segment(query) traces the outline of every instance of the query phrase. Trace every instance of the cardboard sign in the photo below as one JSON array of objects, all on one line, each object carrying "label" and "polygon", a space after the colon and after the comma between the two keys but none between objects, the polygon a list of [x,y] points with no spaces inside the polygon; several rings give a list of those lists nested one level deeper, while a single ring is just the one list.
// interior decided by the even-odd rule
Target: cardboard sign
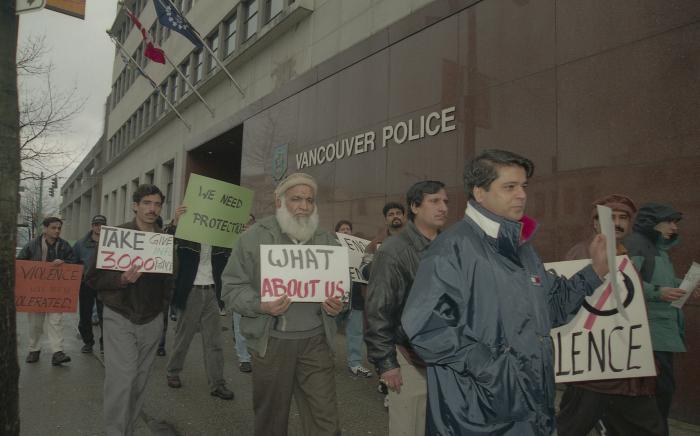
[{"label": "cardboard sign", "polygon": [[[628,319],[620,314],[608,279],[590,296],[570,323],[551,331],[555,352],[555,378],[557,383],[621,378],[655,376],[656,372],[643,292],[638,273],[627,256],[617,256],[616,260],[617,270],[615,276],[622,291],[623,302]],[[590,259],[545,264],[546,269],[554,269],[558,274],[570,277],[588,264]]]},{"label": "cardboard sign", "polygon": [[686,274],[683,281],[679,287],[687,292],[679,299],[671,303],[671,306],[681,309],[687,300],[693,293],[695,289],[700,281],[700,266],[697,262],[693,262],[689,270]]},{"label": "cardboard sign", "polygon": [[23,260],[16,260],[15,265],[15,304],[17,312],[76,312],[83,267],[79,265],[65,263],[58,266],[48,262],[42,262]]},{"label": "cardboard sign", "polygon": [[348,251],[345,247],[314,245],[290,245],[260,245],[261,280],[260,289],[261,301],[273,301],[286,294],[295,302],[322,302],[331,297],[337,297],[346,302],[349,298],[351,287],[349,276]]},{"label": "cardboard sign", "polygon": [[174,239],[172,235],[106,226],[102,225],[96,263],[98,269],[126,271],[133,265],[141,266],[140,271],[147,273],[164,273],[171,274],[173,270],[173,261]]},{"label": "cardboard sign", "polygon": [[336,233],[340,244],[348,249],[351,278],[352,282],[367,283],[367,281],[360,278],[359,269],[366,248],[372,241],[341,233]]},{"label": "cardboard sign", "polygon": [[208,244],[214,246],[231,248],[248,221],[253,199],[253,191],[236,185],[191,173],[183,202],[187,207],[187,212],[180,217],[175,236],[181,239]]}]

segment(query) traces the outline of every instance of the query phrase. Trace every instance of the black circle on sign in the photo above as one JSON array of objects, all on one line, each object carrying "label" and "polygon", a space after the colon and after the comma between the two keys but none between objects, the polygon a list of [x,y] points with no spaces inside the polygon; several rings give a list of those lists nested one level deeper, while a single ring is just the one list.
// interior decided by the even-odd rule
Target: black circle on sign
[{"label": "black circle on sign", "polygon": [[[627,295],[625,301],[624,300],[623,305],[626,309],[632,301],[634,296],[634,286],[630,278],[622,271],[623,279],[627,291]],[[614,315],[618,313],[618,309],[616,308],[605,310],[600,310],[596,308],[589,304],[587,300],[584,300],[583,306],[584,306],[586,310],[595,315],[600,316],[610,316]]]}]

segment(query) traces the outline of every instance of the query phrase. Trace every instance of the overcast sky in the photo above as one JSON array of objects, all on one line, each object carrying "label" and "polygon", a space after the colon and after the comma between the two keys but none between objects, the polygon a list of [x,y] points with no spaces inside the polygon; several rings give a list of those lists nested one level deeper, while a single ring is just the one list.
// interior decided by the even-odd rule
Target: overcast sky
[{"label": "overcast sky", "polygon": [[[47,10],[33,13],[28,13],[20,15],[19,36],[18,42],[20,47],[28,37],[45,35],[48,47],[45,62],[53,63],[52,82],[54,90],[67,92],[75,86],[80,98],[86,100],[84,109],[73,120],[67,132],[58,138],[52,138],[51,142],[59,145],[69,152],[77,153],[77,159],[73,166],[63,173],[62,177],[68,177],[84,156],[100,137],[104,126],[104,104],[110,91],[114,46],[104,31],[113,23],[117,8],[117,0],[87,0],[85,21],[70,16]],[[39,87],[43,84],[35,84]]]}]

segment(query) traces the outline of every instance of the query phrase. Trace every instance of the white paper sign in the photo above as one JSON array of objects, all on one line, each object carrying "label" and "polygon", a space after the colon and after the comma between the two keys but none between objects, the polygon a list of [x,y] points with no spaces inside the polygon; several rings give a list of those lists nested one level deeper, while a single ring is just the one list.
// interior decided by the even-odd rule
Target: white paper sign
[{"label": "white paper sign", "polygon": [[348,300],[351,287],[349,274],[348,251],[345,247],[335,246],[309,245],[295,245],[260,245],[261,284],[260,285],[261,301],[273,301],[286,294],[294,302],[322,302],[331,297],[340,297],[344,302]]},{"label": "white paper sign", "polygon": [[671,303],[671,306],[681,309],[689,297],[690,297],[700,281],[700,264],[693,262],[683,281],[679,287],[687,292],[679,299]]},{"label": "white paper sign", "polygon": [[133,265],[141,266],[140,271],[148,273],[166,273],[171,274],[173,270],[173,261],[174,239],[172,235],[106,226],[102,226],[99,243],[96,264],[97,269],[126,271]]},{"label": "white paper sign", "polygon": [[360,277],[359,270],[360,265],[367,246],[371,243],[371,241],[342,233],[336,233],[340,244],[348,249],[351,279],[353,282],[366,283],[368,282]]},{"label": "white paper sign", "polygon": [[615,227],[612,218],[612,209],[606,206],[597,205],[597,214],[601,232],[606,237],[606,250],[609,272],[607,278],[612,286],[612,294],[617,308],[623,317],[627,319],[628,317],[621,298],[621,290],[616,279],[611,281],[612,273],[615,269],[616,243],[616,238]]},{"label": "white paper sign", "polygon": [[[590,296],[570,323],[551,331],[555,352],[555,378],[557,383],[621,378],[655,376],[656,372],[643,292],[638,273],[627,256],[616,257],[618,283],[623,291],[623,300],[629,319],[625,319],[619,312],[612,294],[612,288],[607,281]],[[553,269],[559,274],[570,277],[588,264],[591,260],[576,260],[544,264],[547,269]]]}]

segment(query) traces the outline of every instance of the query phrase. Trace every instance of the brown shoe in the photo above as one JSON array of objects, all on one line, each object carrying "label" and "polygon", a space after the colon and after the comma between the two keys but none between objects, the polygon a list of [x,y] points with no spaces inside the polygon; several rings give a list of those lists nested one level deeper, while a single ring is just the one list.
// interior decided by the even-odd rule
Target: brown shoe
[{"label": "brown shoe", "polygon": [[63,363],[67,363],[71,361],[71,358],[68,356],[62,351],[58,351],[53,354],[52,359],[52,365],[55,366],[59,366],[63,364]]},{"label": "brown shoe", "polygon": [[166,374],[167,384],[170,388],[179,388],[182,386],[181,381],[178,375],[171,376],[167,375]]},{"label": "brown shoe", "polygon": [[27,363],[34,363],[38,361],[40,356],[40,351],[32,351],[28,353],[28,354],[25,361]]},{"label": "brown shoe", "polygon": [[234,398],[234,393],[223,385],[219,385],[211,393],[212,396],[215,396],[224,400],[233,400]]}]

